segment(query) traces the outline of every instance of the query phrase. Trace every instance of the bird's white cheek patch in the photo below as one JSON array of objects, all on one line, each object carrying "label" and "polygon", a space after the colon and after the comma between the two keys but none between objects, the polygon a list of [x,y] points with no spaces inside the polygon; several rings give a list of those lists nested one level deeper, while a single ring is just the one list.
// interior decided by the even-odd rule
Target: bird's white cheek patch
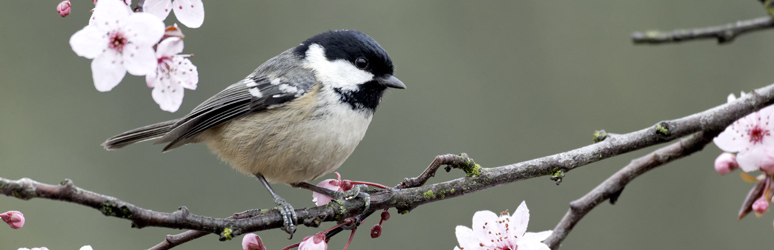
[{"label": "bird's white cheek patch", "polygon": [[323,47],[317,44],[311,44],[306,53],[306,59],[308,66],[314,70],[316,75],[319,79],[335,88],[340,88],[346,90],[357,90],[357,85],[365,83],[372,80],[374,75],[369,72],[359,69],[349,62],[341,59],[333,61],[329,61],[325,56],[325,52]]}]

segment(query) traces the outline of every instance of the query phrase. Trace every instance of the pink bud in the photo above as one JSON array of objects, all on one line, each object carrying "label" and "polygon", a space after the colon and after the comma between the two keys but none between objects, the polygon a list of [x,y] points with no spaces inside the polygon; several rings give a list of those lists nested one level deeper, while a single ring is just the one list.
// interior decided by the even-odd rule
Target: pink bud
[{"label": "pink bud", "polygon": [[761,197],[755,201],[752,206],[753,211],[759,216],[763,214],[768,210],[769,206],[769,202],[765,197]]},{"label": "pink bud", "polygon": [[61,17],[65,17],[71,13],[71,4],[69,0],[65,0],[65,1],[60,2],[57,7],[57,12],[59,13]]},{"label": "pink bud", "polygon": [[253,233],[249,233],[243,237],[242,244],[243,250],[266,250],[266,246],[262,243],[262,239],[258,235]]},{"label": "pink bud", "polygon": [[11,227],[11,228],[16,229],[23,227],[24,223],[25,223],[25,219],[22,213],[18,211],[9,211],[4,213],[0,214],[0,219],[1,219]]},{"label": "pink bud", "polygon": [[321,232],[319,233],[318,233],[313,236],[308,236],[303,239],[303,240],[299,245],[298,249],[301,250],[327,250],[327,244],[325,241],[325,234]]},{"label": "pink bud", "polygon": [[724,152],[716,158],[714,165],[716,171],[722,175],[724,175],[738,168],[739,168],[739,166],[736,160],[736,156],[730,153]]}]

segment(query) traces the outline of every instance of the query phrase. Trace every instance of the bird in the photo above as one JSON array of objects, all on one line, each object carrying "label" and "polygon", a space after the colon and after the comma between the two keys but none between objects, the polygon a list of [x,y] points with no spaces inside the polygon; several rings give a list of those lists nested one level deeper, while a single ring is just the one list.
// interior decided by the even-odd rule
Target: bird
[{"label": "bird", "polygon": [[394,75],[393,62],[382,46],[367,34],[354,30],[331,30],[316,35],[268,60],[243,79],[231,85],[203,102],[183,117],[130,130],[107,139],[102,145],[106,150],[114,150],[142,141],[155,140],[155,144],[166,144],[162,153],[190,143],[203,143],[217,156],[239,172],[257,177],[273,197],[283,218],[283,230],[293,236],[296,217],[293,207],[273,190],[270,183],[285,183],[293,186],[312,180],[336,170],[352,153],[364,136],[376,109],[388,88],[405,89],[406,85]]}]

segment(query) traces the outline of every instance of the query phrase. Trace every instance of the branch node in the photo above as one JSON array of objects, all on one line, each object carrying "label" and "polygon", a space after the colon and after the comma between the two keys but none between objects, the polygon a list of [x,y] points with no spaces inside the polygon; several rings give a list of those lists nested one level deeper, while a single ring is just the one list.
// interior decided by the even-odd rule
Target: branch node
[{"label": "branch node", "polygon": [[598,130],[594,132],[593,137],[593,142],[596,143],[603,141],[608,138],[609,135],[607,134],[605,130]]},{"label": "branch node", "polygon": [[667,137],[671,136],[671,130],[670,125],[666,122],[661,122],[656,125],[656,129],[655,133],[660,136],[663,137]]},{"label": "branch node", "polygon": [[558,185],[562,182],[564,177],[565,177],[565,173],[563,169],[555,168],[550,179],[556,182],[556,185]]},{"label": "branch node", "polygon": [[190,212],[186,206],[180,206],[177,211],[176,211],[172,213],[179,216],[182,218],[186,218],[189,216]]},{"label": "branch node", "polygon": [[615,205],[615,204],[622,193],[622,192],[624,189],[624,187],[622,187],[622,188],[616,191],[611,193],[609,196],[609,201],[611,205]]},{"label": "branch node", "polygon": [[60,181],[60,185],[68,189],[72,188],[74,184],[72,180],[68,178],[67,178],[61,182]]},{"label": "branch node", "polygon": [[106,216],[110,216],[127,219],[131,217],[133,213],[127,206],[123,205],[124,206],[119,206],[116,201],[111,199],[112,200],[107,200],[101,205],[99,210]]},{"label": "branch node", "polygon": [[230,228],[224,228],[222,232],[220,234],[219,240],[222,241],[230,240],[233,238],[232,234],[233,230]]}]

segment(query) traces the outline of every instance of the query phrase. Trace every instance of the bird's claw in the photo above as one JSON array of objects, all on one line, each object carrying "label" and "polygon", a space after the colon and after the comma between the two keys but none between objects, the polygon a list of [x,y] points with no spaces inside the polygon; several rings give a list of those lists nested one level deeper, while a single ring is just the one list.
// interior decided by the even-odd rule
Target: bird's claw
[{"label": "bird's claw", "polygon": [[297,219],[297,216],[294,209],[292,205],[280,197],[275,197],[275,203],[277,204],[277,208],[282,216],[283,220],[283,226],[282,230],[289,234],[289,239],[292,239],[294,233],[296,229],[294,221]]},{"label": "bird's claw", "polygon": [[369,186],[360,184],[361,185],[354,185],[352,189],[345,191],[333,191],[333,199],[341,201],[346,200],[352,198],[362,198],[365,203],[364,211],[368,211],[370,204],[370,195],[366,192]]}]

